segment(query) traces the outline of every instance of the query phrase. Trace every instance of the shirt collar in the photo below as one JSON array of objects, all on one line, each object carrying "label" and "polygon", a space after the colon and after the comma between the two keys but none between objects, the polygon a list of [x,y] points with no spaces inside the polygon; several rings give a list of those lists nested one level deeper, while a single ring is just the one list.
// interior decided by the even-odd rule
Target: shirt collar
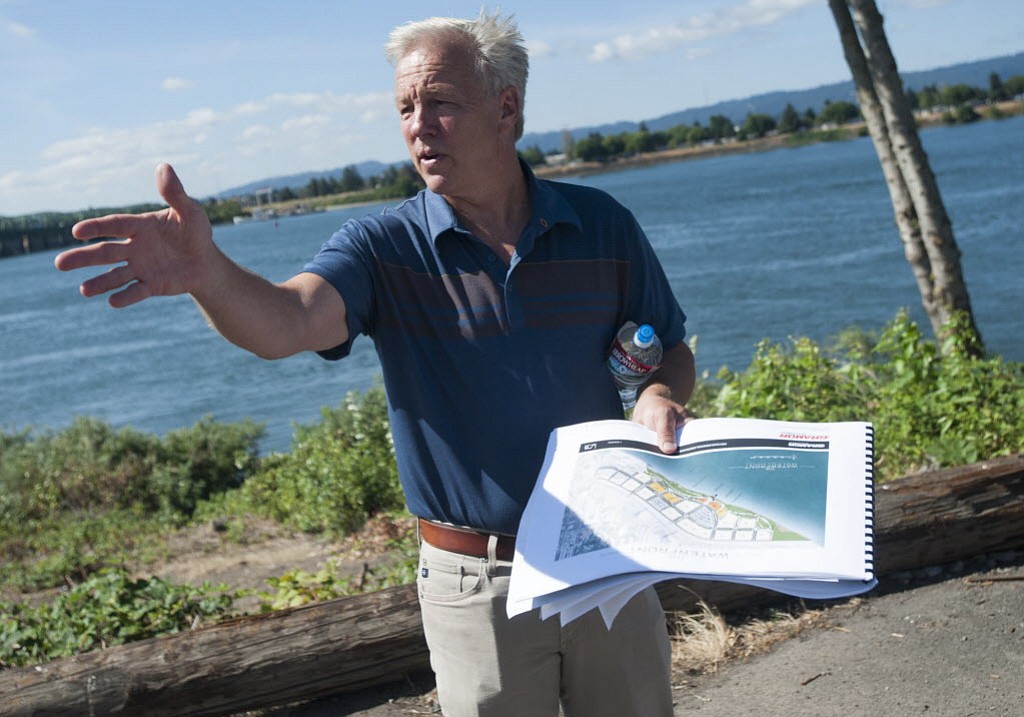
[{"label": "shirt collar", "polygon": [[[548,183],[537,179],[529,165],[520,160],[520,165],[527,181],[528,190],[531,202],[531,218],[523,236],[537,237],[557,224],[570,224],[582,232],[582,222],[577,212],[565,198]],[[452,208],[441,195],[435,193],[428,189],[424,189],[424,203],[430,236],[436,245],[439,237],[450,231],[463,231]]]}]

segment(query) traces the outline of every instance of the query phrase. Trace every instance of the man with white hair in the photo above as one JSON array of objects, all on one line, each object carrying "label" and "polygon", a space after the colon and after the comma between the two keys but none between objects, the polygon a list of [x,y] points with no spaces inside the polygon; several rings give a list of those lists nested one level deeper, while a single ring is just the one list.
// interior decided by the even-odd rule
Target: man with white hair
[{"label": "man with white hair", "polygon": [[512,19],[483,14],[473,21],[436,18],[401,26],[393,32],[385,50],[395,69],[396,104],[410,156],[427,189],[396,207],[345,224],[298,274],[277,285],[240,268],[218,249],[202,207],[187,196],[170,166],[157,168],[157,185],[169,208],[145,215],[114,215],[80,222],[73,230],[77,238],[124,237],[127,241],[92,244],[60,254],[55,263],[62,270],[109,264],[119,265],[81,284],[85,297],[113,291],[109,303],[119,308],[156,295],[191,294],[214,328],[235,344],[269,359],[312,349],[331,360],[345,357],[359,333],[372,338],[381,361],[399,471],[409,510],[418,517],[422,542],[418,584],[424,627],[445,715],[556,716],[561,705],[567,716],[672,715],[668,638],[661,604],[652,588],[632,599],[608,630],[596,610],[563,627],[532,612],[508,619],[505,604],[516,530],[543,460],[548,434],[559,425],[622,416],[621,403],[603,360],[619,326],[627,320],[653,324],[666,348],[662,366],[640,393],[632,418],[657,432],[663,451],[675,451],[675,428],[684,420],[695,373],[692,355],[683,340],[685,320],[651,248],[631,213],[599,190],[537,179],[518,157],[514,145],[521,136],[528,57]]}]

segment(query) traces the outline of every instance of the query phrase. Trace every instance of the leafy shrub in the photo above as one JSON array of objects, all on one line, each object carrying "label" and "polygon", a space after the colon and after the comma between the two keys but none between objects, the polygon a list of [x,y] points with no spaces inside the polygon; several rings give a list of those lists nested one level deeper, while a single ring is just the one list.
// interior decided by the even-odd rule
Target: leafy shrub
[{"label": "leafy shrub", "polygon": [[400,509],[404,504],[396,467],[383,388],[377,386],[364,393],[350,392],[340,408],[323,408],[320,423],[297,427],[290,453],[272,455],[245,485],[243,490],[252,508],[282,523],[310,532],[347,533],[359,528],[374,513]]},{"label": "leafy shrub", "polygon": [[3,489],[3,501],[0,506],[3,523],[19,525],[26,521],[40,520],[56,513],[73,512],[90,508],[113,509],[145,500],[146,464],[154,457],[156,439],[127,429],[118,433],[107,424],[95,418],[77,418],[70,427],[59,433],[46,433],[33,439],[23,434],[18,442],[9,442],[0,458],[0,485]]},{"label": "leafy shrub", "polygon": [[104,571],[56,597],[52,603],[33,608],[23,603],[0,604],[0,667],[24,666],[78,653],[190,629],[205,621],[228,615],[237,594],[227,592],[223,587],[176,585],[157,578],[132,579],[121,571]]},{"label": "leafy shrub", "polygon": [[96,418],[78,418],[66,430],[33,436],[26,432],[0,435],[0,581],[24,590],[57,585],[66,577],[81,579],[100,567],[119,564],[138,543],[154,542],[159,531],[185,523],[201,500],[239,486],[258,463],[257,442],[264,429],[251,422],[220,424],[206,418],[190,428],[172,432],[163,439],[126,428],[119,430]]},{"label": "leafy shrub", "polygon": [[807,337],[792,339],[788,348],[765,340],[758,344],[751,364],[745,372],[737,374],[724,370],[718,375],[724,382],[716,402],[717,411],[724,415],[746,416],[780,420],[823,421],[864,420],[866,384],[860,380],[858,364],[842,365]]},{"label": "leafy shrub", "polygon": [[250,421],[234,424],[217,423],[207,417],[191,428],[171,432],[163,439],[128,428],[117,430],[99,419],[79,417],[65,430],[31,437],[24,433],[5,437],[0,445],[0,485],[3,497],[0,507],[0,519],[9,524],[44,519],[57,513],[137,507],[147,513],[162,511],[188,516],[201,498],[239,486],[246,475],[257,463],[257,443],[264,429]]},{"label": "leafy shrub", "polygon": [[55,586],[69,581],[81,581],[104,566],[119,565],[158,549],[162,535],[173,527],[161,519],[144,516],[132,511],[114,510],[93,514],[76,514],[73,518],[57,516],[47,521],[35,521],[22,527],[21,532],[0,542],[0,584],[25,592]]},{"label": "leafy shrub", "polygon": [[876,473],[882,480],[933,467],[963,464],[1024,450],[1024,364],[1004,361],[997,357],[976,358],[954,337],[965,335],[954,329],[944,351],[927,339],[905,313],[901,313],[876,337],[851,331],[843,335],[835,348],[826,352],[808,338],[792,339],[786,348],[766,341],[759,344],[751,365],[743,373],[719,372],[721,388],[714,402],[715,414],[801,421],[870,421],[875,425]]},{"label": "leafy shrub", "polygon": [[882,337],[875,350],[881,378],[878,393],[880,408],[878,422],[882,435],[890,437],[896,449],[888,456],[891,463],[906,472],[921,468],[964,464],[1024,450],[1024,363],[1005,361],[997,357],[973,358],[960,339],[965,333],[954,328],[941,356],[937,346],[924,338],[914,324],[901,314]]},{"label": "leafy shrub", "polygon": [[257,445],[264,432],[263,427],[248,420],[232,424],[218,423],[209,418],[205,418],[192,427],[170,432],[161,443],[156,464],[149,477],[148,486],[151,493],[157,497],[161,510],[188,517],[194,512],[199,501],[240,486],[259,464]]}]

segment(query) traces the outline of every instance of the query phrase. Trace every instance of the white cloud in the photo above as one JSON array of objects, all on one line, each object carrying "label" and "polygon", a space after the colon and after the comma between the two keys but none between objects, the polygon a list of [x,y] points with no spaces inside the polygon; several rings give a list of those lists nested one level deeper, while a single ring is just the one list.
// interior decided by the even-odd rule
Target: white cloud
[{"label": "white cloud", "polygon": [[671,51],[677,47],[703,41],[713,37],[740,32],[749,28],[773,24],[788,15],[809,5],[816,4],[819,0],[746,0],[746,2],[709,13],[693,16],[673,26],[657,27],[638,33],[620,35],[610,40],[594,45],[588,58],[591,62],[603,62],[615,59],[637,59],[648,55]]},{"label": "white cloud", "polygon": [[[305,115],[280,119],[279,129],[286,132],[299,132],[329,125],[343,115],[353,115],[347,122],[370,121],[379,117],[384,108],[391,110],[393,104],[389,94],[341,95],[326,93],[275,94],[258,101],[243,103],[223,113],[208,107],[191,110],[184,117],[131,128],[93,128],[78,136],[56,141],[41,152],[42,166],[22,176],[52,176],[55,172],[76,169],[102,170],[142,162],[151,167],[168,155],[191,152],[196,144],[207,142],[216,126],[228,124],[240,117],[270,112],[281,107],[298,107],[315,110]],[[234,132],[244,140],[267,139],[274,133],[266,124],[255,123]],[[10,184],[13,172],[3,178]]]},{"label": "white cloud", "polygon": [[194,161],[198,145],[206,143],[210,138],[210,130],[224,119],[211,109],[204,108],[190,112],[182,119],[129,128],[94,128],[80,136],[56,142],[45,148],[41,154],[43,164],[25,175],[28,182],[45,186],[67,187],[69,183],[81,183],[83,190],[91,186],[98,191],[107,182],[115,183],[143,172],[151,174],[152,168],[162,161]]},{"label": "white cloud", "polygon": [[351,113],[364,114],[368,112],[377,113],[394,110],[393,97],[392,93],[370,93],[359,95],[350,94],[338,95],[330,91],[319,93],[275,93],[259,100],[249,101],[238,105],[230,111],[236,115],[253,115],[267,113],[275,109],[285,107],[301,108],[328,115]]},{"label": "white cloud", "polygon": [[202,108],[196,110],[190,111],[186,116],[184,120],[184,124],[190,127],[197,127],[210,125],[220,121],[223,117],[218,113],[212,109],[208,108]]},{"label": "white cloud", "polygon": [[360,121],[365,124],[374,124],[393,116],[398,117],[392,112],[393,108],[388,107],[389,112],[382,109],[371,109],[366,111],[359,115]]},{"label": "white cloud", "polygon": [[265,100],[271,104],[280,104],[294,106],[307,106],[323,102],[325,97],[329,96],[333,93],[327,92],[323,93],[274,93]]},{"label": "white cloud", "polygon": [[12,20],[1,21],[4,33],[15,38],[32,38],[36,33],[34,29]]},{"label": "white cloud", "polygon": [[250,101],[237,106],[233,110],[236,115],[240,115],[257,114],[266,111],[267,105],[264,103],[254,101]]},{"label": "white cloud", "polygon": [[22,181],[25,173],[20,171],[15,170],[6,173],[0,176],[0,192],[10,192],[18,188]]},{"label": "white cloud", "polygon": [[193,85],[193,81],[180,77],[167,77],[161,84],[161,88],[166,91],[177,91],[191,88]]},{"label": "white cloud", "polygon": [[[76,197],[80,206],[119,203],[111,194],[133,201],[125,188],[137,188],[137,196],[151,196],[153,169],[160,160],[182,165],[195,163],[199,157],[195,152],[195,133],[181,133],[182,128],[160,127],[148,130],[93,130],[80,137],[51,144],[43,153],[44,163],[30,171],[8,173],[0,181],[0,194],[5,202],[17,205],[27,201],[38,201],[38,196],[59,197]],[[181,134],[172,142],[164,142],[167,132]]]},{"label": "white cloud", "polygon": [[240,138],[248,140],[267,136],[271,134],[270,129],[264,125],[251,125],[243,130]]},{"label": "white cloud", "polygon": [[538,40],[526,40],[525,44],[531,60],[541,58],[552,56],[555,54],[553,47],[549,43]]},{"label": "white cloud", "polygon": [[286,131],[303,130],[328,124],[331,120],[327,115],[319,114],[314,115],[310,115],[294,118],[290,118],[281,124],[281,130]]},{"label": "white cloud", "polygon": [[[257,176],[298,171],[323,162],[323,157],[341,157],[359,146],[360,151],[380,152],[369,147],[379,137],[355,135],[354,128],[395,114],[390,92],[342,95],[327,93],[278,93],[223,109],[200,107],[176,118],[133,127],[96,127],[48,144],[30,168],[7,168],[0,176],[0,205],[12,212],[35,211],[40,197],[73,197],[75,204],[108,206],[151,195],[153,168],[163,160],[203,177],[197,168],[221,168],[204,179],[213,187],[189,186],[197,195]],[[272,166],[266,158],[287,156],[285,165]]]}]

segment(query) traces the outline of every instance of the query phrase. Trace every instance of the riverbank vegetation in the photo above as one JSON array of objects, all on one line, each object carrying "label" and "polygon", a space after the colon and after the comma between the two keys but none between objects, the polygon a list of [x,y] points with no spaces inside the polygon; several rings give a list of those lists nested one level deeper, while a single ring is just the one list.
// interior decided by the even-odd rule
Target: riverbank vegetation
[{"label": "riverbank vegetation", "polygon": [[[414,580],[416,549],[411,535],[392,544],[393,561],[353,580],[327,565],[315,574],[295,570],[269,581],[267,591],[239,590],[226,586],[175,585],[147,575],[146,567],[165,554],[174,531],[199,524],[213,524],[229,539],[244,540],[248,521],[269,519],[294,530],[339,537],[359,529],[370,516],[404,514],[383,393],[379,385],[323,410],[321,421],[297,427],[290,452],[260,457],[261,426],[248,422],[226,424],[205,420],[161,437],[113,427],[95,418],[78,418],[66,430],[0,432],[0,591],[0,667],[31,664],[80,651],[182,630],[238,612],[242,599],[265,611]],[[760,343],[748,368],[703,376],[690,407],[700,416],[740,416],[811,421],[867,420],[875,424],[876,478],[881,481],[933,467],[957,465],[1024,450],[1024,364],[995,357],[975,357],[961,345],[944,352],[902,312],[878,333],[850,328],[824,346],[807,338]],[[51,600],[29,603],[17,596],[50,589]]]},{"label": "riverbank vegetation", "polygon": [[[801,112],[789,104],[777,118],[763,113],[750,113],[741,121],[722,115],[711,116],[706,126],[698,122],[651,132],[643,122],[637,131],[604,136],[596,132],[575,141],[567,134],[561,150],[545,152],[535,146],[523,148],[520,155],[542,175],[587,173],[658,161],[671,161],[731,151],[752,151],[780,146],[764,138],[781,137],[784,145],[797,146],[816,142],[852,139],[863,132],[858,105],[845,101],[833,101],[816,110],[808,107]],[[382,202],[411,196],[425,186],[410,163],[389,166],[380,175],[365,178],[352,166],[345,167],[339,176],[316,177],[303,186],[273,189],[265,199],[252,195],[203,199],[202,204],[213,224],[231,223],[235,216],[246,216],[257,204],[286,215],[300,206],[303,211],[364,203]],[[999,119],[1024,113],[1024,74],[1003,80],[993,72],[987,89],[962,84],[906,90],[920,124],[962,124],[984,119]],[[161,209],[162,205],[146,204],[123,207],[93,208],[72,212],[50,212],[0,218],[0,257],[71,245],[71,226],[84,219],[112,213],[135,213]]]},{"label": "riverbank vegetation", "polygon": [[[561,152],[546,153],[537,147],[528,147],[521,154],[533,166],[547,166],[553,156],[558,164],[575,162],[592,163],[616,162],[640,155],[690,148],[719,148],[731,145],[736,149],[747,149],[750,142],[770,136],[785,136],[785,144],[796,146],[810,143],[854,138],[862,133],[862,119],[858,105],[847,101],[825,102],[819,111],[809,107],[800,112],[789,103],[778,117],[752,111],[739,123],[724,115],[711,115],[706,126],[697,121],[691,125],[678,125],[662,131],[650,131],[644,122],[637,131],[605,135],[595,131],[576,141],[567,136]],[[942,87],[928,86],[919,91],[907,89],[908,101],[920,124],[964,124],[983,119],[999,119],[1024,112],[1024,76],[1015,76],[1004,82],[993,72],[988,90],[961,84]]]}]

